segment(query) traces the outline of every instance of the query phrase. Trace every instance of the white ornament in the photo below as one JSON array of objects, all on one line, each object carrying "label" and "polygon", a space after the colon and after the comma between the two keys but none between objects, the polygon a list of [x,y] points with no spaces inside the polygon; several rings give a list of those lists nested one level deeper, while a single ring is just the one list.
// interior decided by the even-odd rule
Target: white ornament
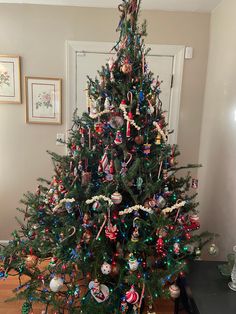
[{"label": "white ornament", "polygon": [[104,262],[101,267],[101,270],[104,275],[107,275],[111,273],[111,265],[106,262]]},{"label": "white ornament", "polygon": [[110,108],[110,101],[108,97],[106,97],[104,104],[104,108],[107,110],[111,109]]},{"label": "white ornament", "polygon": [[56,277],[53,277],[49,284],[51,291],[56,292],[58,292],[63,286],[63,279],[59,277],[55,276]]},{"label": "white ornament", "polygon": [[122,196],[119,192],[115,192],[111,195],[111,199],[113,203],[117,205],[121,203],[122,201]]},{"label": "white ornament", "polygon": [[137,260],[132,253],[131,255],[130,253],[129,258],[129,262],[128,260],[129,267],[131,271],[136,271],[138,268],[139,264]]},{"label": "white ornament", "polygon": [[180,295],[180,291],[179,287],[175,284],[171,285],[169,288],[170,294],[172,298],[178,298]]}]

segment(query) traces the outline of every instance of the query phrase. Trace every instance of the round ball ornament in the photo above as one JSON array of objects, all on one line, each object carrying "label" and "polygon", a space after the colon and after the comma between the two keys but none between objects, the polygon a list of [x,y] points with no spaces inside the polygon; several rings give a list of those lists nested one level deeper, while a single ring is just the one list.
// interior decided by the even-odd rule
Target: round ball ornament
[{"label": "round ball ornament", "polygon": [[139,299],[139,295],[138,292],[136,292],[133,285],[132,285],[130,290],[126,292],[125,298],[126,296],[126,301],[131,304],[135,304],[137,303]]},{"label": "round ball ornament", "polygon": [[109,275],[111,273],[112,269],[111,265],[106,262],[104,262],[101,267],[101,272],[105,275]]},{"label": "round ball ornament", "polygon": [[200,219],[198,215],[196,214],[194,214],[189,217],[191,222],[192,223],[196,224],[200,224]]},{"label": "round ball ornament", "polygon": [[111,275],[113,276],[117,276],[120,272],[120,268],[118,264],[116,263],[117,264],[112,264],[111,269]]},{"label": "round ball ornament", "polygon": [[99,201],[95,201],[92,206],[92,208],[95,212],[96,211],[101,207],[101,205]]},{"label": "round ball ornament", "polygon": [[118,129],[122,128],[123,124],[124,126],[124,121],[123,117],[119,116],[121,115],[115,114],[113,115],[112,116],[109,121],[109,125],[114,129]]},{"label": "round ball ornament", "polygon": [[25,260],[25,263],[26,267],[31,268],[36,267],[36,266],[38,262],[38,257],[34,255],[28,255]]},{"label": "round ball ornament", "polygon": [[122,73],[123,72],[125,74],[130,74],[132,71],[132,65],[130,63],[126,62],[126,63],[122,65],[120,69]]},{"label": "round ball ornament", "polygon": [[218,255],[219,251],[219,248],[215,245],[217,244],[212,243],[214,244],[211,244],[208,250],[208,252],[211,256],[215,256]]},{"label": "round ball ornament", "polygon": [[111,196],[111,198],[112,202],[116,205],[120,204],[122,201],[122,195],[118,192],[114,192]]},{"label": "round ball ornament", "polygon": [[60,277],[54,276],[51,280],[49,286],[51,290],[51,291],[56,292],[60,291],[63,286],[63,279]]},{"label": "round ball ornament", "polygon": [[175,284],[174,284],[169,287],[170,295],[171,297],[175,299],[179,297],[180,295],[180,291],[179,287]]},{"label": "round ball ornament", "polygon": [[144,137],[140,135],[136,136],[134,140],[137,145],[142,145],[144,142]]}]

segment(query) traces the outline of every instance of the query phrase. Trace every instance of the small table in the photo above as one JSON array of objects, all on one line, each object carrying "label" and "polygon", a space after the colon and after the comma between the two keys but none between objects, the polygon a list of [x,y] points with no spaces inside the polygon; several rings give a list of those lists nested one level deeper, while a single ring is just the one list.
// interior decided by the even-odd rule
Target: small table
[{"label": "small table", "polygon": [[[183,298],[182,302],[187,312],[193,314],[236,314],[236,292],[229,289],[228,284],[231,278],[223,277],[218,270],[218,265],[222,264],[225,262],[199,261],[194,261],[189,264],[189,268],[190,272],[187,276],[186,281],[180,279],[179,283],[181,290],[181,298]],[[179,313],[176,310],[175,313]]]}]

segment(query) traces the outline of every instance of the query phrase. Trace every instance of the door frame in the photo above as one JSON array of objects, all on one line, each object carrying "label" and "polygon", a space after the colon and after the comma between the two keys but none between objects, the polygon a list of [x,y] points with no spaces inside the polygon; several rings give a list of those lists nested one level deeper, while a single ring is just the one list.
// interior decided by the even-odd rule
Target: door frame
[{"label": "door frame", "polygon": [[[107,52],[108,54],[115,43],[106,42],[66,41],[66,129],[69,130],[71,126],[71,119],[76,108],[77,92],[76,85],[77,63],[77,53],[96,52],[101,53]],[[177,143],[179,118],[181,99],[181,94],[183,75],[184,64],[185,46],[179,45],[160,45],[146,44],[147,48],[151,48],[151,55],[162,56],[169,56],[173,57],[173,77],[174,79],[171,91],[169,119],[171,129],[174,129],[174,133],[170,136],[169,143],[173,144]]]}]

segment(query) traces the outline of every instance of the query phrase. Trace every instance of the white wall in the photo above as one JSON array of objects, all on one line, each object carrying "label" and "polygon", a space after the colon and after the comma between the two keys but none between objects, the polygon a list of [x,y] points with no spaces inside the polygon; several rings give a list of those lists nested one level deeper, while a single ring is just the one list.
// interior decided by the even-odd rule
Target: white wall
[{"label": "white wall", "polygon": [[205,166],[199,171],[200,185],[201,220],[203,229],[207,228],[213,231],[218,232],[221,236],[218,241],[220,249],[220,254],[219,259],[224,259],[228,253],[232,251],[232,246],[236,244],[236,135],[236,17],[236,0],[223,0],[221,4],[212,12],[210,31],[210,45],[208,69],[201,136],[200,153],[199,161]]}]

